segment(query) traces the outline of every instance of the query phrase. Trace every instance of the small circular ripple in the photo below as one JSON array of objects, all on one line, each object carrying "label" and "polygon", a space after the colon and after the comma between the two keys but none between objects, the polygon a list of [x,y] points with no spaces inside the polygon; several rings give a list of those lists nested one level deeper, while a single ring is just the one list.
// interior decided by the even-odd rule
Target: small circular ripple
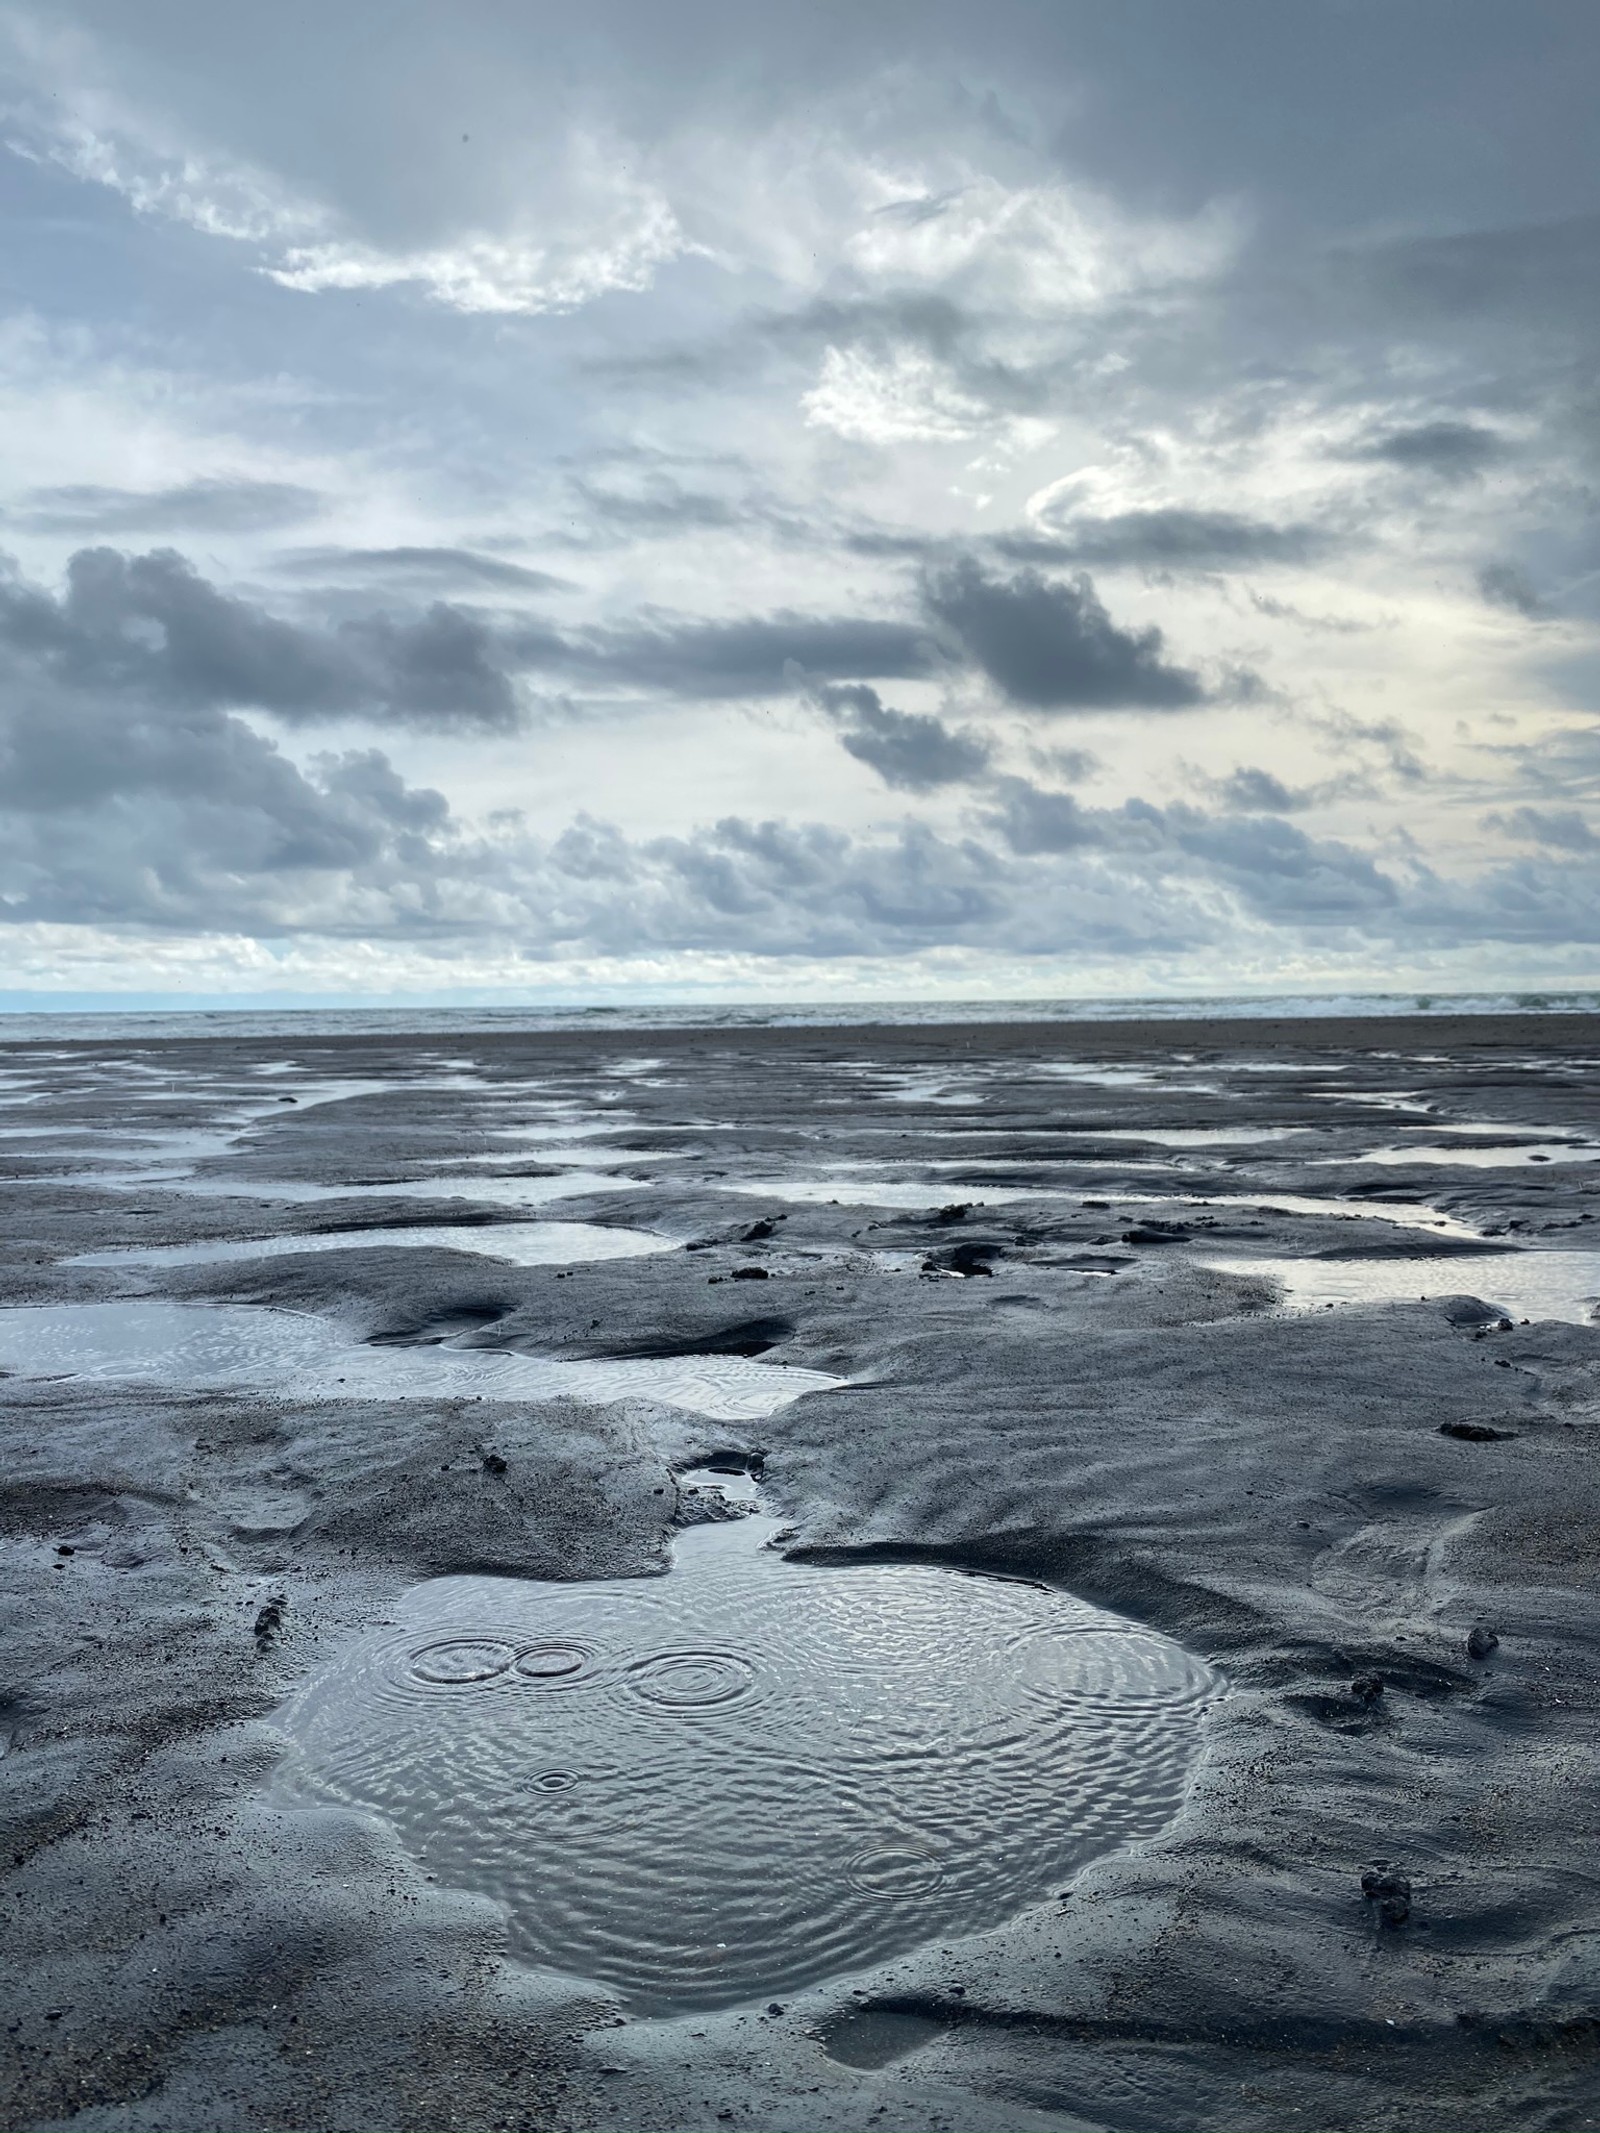
[{"label": "small circular ripple", "polygon": [[756,1685],[756,1667],[739,1654],[721,1651],[681,1651],[656,1654],[635,1663],[629,1670],[629,1686],[634,1694],[652,1705],[673,1712],[694,1712],[715,1708],[748,1697]]},{"label": "small circular ripple", "polygon": [[409,1672],[414,1681],[433,1687],[452,1687],[482,1683],[503,1675],[512,1665],[516,1656],[513,1646],[498,1641],[467,1639],[444,1639],[412,1651]]},{"label": "small circular ripple", "polygon": [[852,1887],[869,1896],[892,1898],[904,1898],[930,1895],[940,1887],[944,1878],[942,1869],[935,1860],[909,1846],[891,1845],[863,1850],[849,1862],[846,1875]]},{"label": "small circular ripple", "polygon": [[388,1818],[440,1882],[484,1894],[504,1906],[512,1955],[605,1983],[641,2012],[677,2012],[782,1996],[826,1976],[873,1966],[924,1942],[989,1929],[1052,1893],[1092,1858],[1160,1831],[1180,1809],[1216,1676],[1173,1643],[1066,1595],[919,1564],[804,1566],[752,1549],[690,1556],[666,1578],[551,1584],[459,1576],[415,1587],[386,1631],[357,1643],[291,1703],[283,1721],[298,1745],[282,1781],[289,1799],[336,1802]]},{"label": "small circular ripple", "polygon": [[527,1681],[550,1685],[567,1685],[593,1671],[596,1656],[592,1650],[574,1643],[546,1642],[526,1647],[515,1655],[514,1666],[517,1677]]}]

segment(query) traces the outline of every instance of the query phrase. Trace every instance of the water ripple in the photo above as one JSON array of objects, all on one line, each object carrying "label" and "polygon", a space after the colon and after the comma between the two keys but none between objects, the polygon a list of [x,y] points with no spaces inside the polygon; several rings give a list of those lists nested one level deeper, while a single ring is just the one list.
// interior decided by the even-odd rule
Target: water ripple
[{"label": "water ripple", "polygon": [[928,1940],[990,1928],[1051,1893],[1092,1857],[1159,1831],[1180,1808],[1216,1675],[1171,1642],[1060,1593],[918,1565],[813,1566],[787,1562],[732,1533],[662,1578],[567,1585],[452,1577],[414,1588],[394,1625],[359,1641],[297,1697],[283,1717],[295,1745],[279,1784],[286,1805],[336,1801],[387,1818],[433,1874],[504,1904],[512,1955],[605,1982],[641,2011],[686,2010],[765,1999],[831,1974],[866,1967]]}]

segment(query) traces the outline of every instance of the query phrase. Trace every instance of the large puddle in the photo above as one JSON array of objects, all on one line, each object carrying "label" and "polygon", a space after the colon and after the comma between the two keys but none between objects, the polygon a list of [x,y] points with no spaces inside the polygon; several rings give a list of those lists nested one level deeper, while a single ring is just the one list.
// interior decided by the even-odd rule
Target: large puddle
[{"label": "large puddle", "polygon": [[1470,1294],[1515,1318],[1590,1323],[1600,1302],[1600,1251],[1550,1249],[1490,1254],[1359,1259],[1205,1257],[1204,1264],[1229,1272],[1268,1279],[1281,1285],[1286,1307],[1305,1310],[1339,1304],[1380,1304]]},{"label": "large puddle", "polygon": [[322,1317],[258,1306],[137,1299],[104,1303],[0,1308],[0,1369],[31,1378],[154,1382],[177,1387],[235,1387],[301,1399],[441,1399],[469,1397],[539,1401],[569,1396],[598,1403],[638,1398],[729,1421],[761,1420],[804,1393],[831,1389],[843,1381],[823,1373],[721,1355],[569,1361],[539,1358],[450,1340],[394,1346],[362,1344]]},{"label": "large puddle", "polygon": [[1508,1140],[1502,1145],[1427,1143],[1367,1150],[1359,1155],[1320,1159],[1324,1161],[1392,1166],[1437,1165],[1488,1168],[1522,1167],[1528,1165],[1586,1163],[1600,1160],[1600,1146],[1546,1137],[1542,1145],[1527,1145]]},{"label": "large puddle", "polygon": [[297,1204],[346,1199],[406,1198],[421,1201],[455,1199],[506,1208],[532,1207],[583,1194],[625,1190],[633,1181],[598,1172],[568,1171],[552,1175],[477,1176],[435,1175],[400,1181],[326,1183],[187,1174],[152,1170],[135,1175],[82,1173],[66,1175],[51,1182],[74,1188],[93,1186],[123,1190],[155,1185],[172,1193],[198,1197],[240,1198],[265,1203]]},{"label": "large puddle", "polygon": [[340,1250],[404,1247],[444,1249],[526,1266],[592,1262],[673,1250],[673,1240],[651,1232],[572,1221],[469,1225],[442,1224],[367,1228],[327,1233],[294,1233],[270,1238],[223,1240],[185,1245],[119,1248],[79,1254],[64,1263],[73,1265],[198,1265]]},{"label": "large puddle", "polygon": [[1179,1811],[1217,1675],[1168,1640],[1058,1592],[921,1565],[805,1566],[762,1548],[772,1523],[756,1519],[685,1534],[675,1569],[664,1578],[560,1585],[468,1576],[427,1582],[293,1701],[282,1721],[295,1743],[276,1790],[280,1805],[341,1804],[384,1817],[438,1879],[503,1903],[513,1956],[608,1985],[639,2013],[665,2014],[758,2001],[882,1962],[926,1941],[990,1929],[1056,1892],[1090,1859],[1160,1831]]}]

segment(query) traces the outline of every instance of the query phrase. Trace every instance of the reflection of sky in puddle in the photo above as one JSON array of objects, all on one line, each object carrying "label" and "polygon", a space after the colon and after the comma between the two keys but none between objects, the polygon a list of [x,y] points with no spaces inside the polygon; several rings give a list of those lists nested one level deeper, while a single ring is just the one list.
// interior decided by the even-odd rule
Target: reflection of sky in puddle
[{"label": "reflection of sky in puddle", "polygon": [[1334,1304],[1376,1304],[1467,1293],[1500,1308],[1513,1319],[1556,1319],[1587,1324],[1600,1294],[1600,1251],[1551,1249],[1479,1255],[1341,1260],[1214,1257],[1207,1253],[1204,1264],[1229,1272],[1266,1278],[1283,1284],[1285,1305],[1299,1310]]},{"label": "reflection of sky in puddle", "polygon": [[178,1388],[237,1387],[298,1399],[447,1399],[465,1397],[538,1401],[567,1397],[598,1402],[643,1398],[722,1420],[760,1420],[804,1393],[831,1389],[843,1381],[823,1373],[725,1356],[580,1361],[550,1360],[489,1348],[451,1344],[368,1346],[321,1317],[254,1306],[136,1299],[108,1303],[0,1308],[0,1367],[26,1377],[155,1382]]},{"label": "reflection of sky in puddle", "polygon": [[1044,1077],[1091,1085],[1114,1087],[1146,1087],[1159,1085],[1165,1076],[1154,1069],[1057,1061],[1053,1062],[1032,1062],[1027,1070]]},{"label": "reflection of sky in puddle", "polygon": [[990,1929],[1050,1895],[1090,1860],[1163,1829],[1179,1809],[1218,1676],[1167,1639],[1060,1592],[918,1564],[803,1565],[761,1548],[771,1522],[753,1518],[685,1532],[667,1577],[562,1583],[465,1576],[426,1582],[307,1684],[279,1717],[295,1748],[272,1782],[276,1806],[348,1806],[386,1819],[438,1880],[503,1904],[513,1957],[605,1983],[638,2013],[665,2014],[758,2002],[876,1964],[928,1941]]},{"label": "reflection of sky in puddle", "polygon": [[1086,1126],[1074,1129],[1097,1139],[1144,1141],[1181,1148],[1273,1142],[1299,1137],[1319,1129],[1313,1126],[1285,1126],[1251,1127],[1241,1125],[1233,1127],[1205,1128],[1117,1127]]},{"label": "reflection of sky in puddle", "polygon": [[1521,1147],[1452,1146],[1426,1143],[1361,1152],[1360,1156],[1323,1158],[1322,1161],[1396,1167],[1413,1165],[1454,1166],[1473,1168],[1509,1168],[1593,1162],[1600,1159],[1600,1147],[1562,1144],[1550,1141],[1538,1148]]},{"label": "reflection of sky in puddle", "polygon": [[[1078,1200],[1082,1190],[1047,1187],[988,1188],[840,1177],[824,1179],[719,1180],[719,1190],[808,1204],[917,1209],[935,1209],[944,1197],[954,1192],[961,1203],[974,1206],[1000,1206],[1022,1201]],[[1424,1203],[1312,1197],[1286,1193],[1207,1193],[1157,1194],[1104,1190],[1096,1195],[1112,1204],[1178,1211],[1202,1207],[1233,1207],[1337,1219],[1352,1218],[1431,1228],[1453,1237],[1476,1238],[1476,1230]]]},{"label": "reflection of sky in puddle", "polygon": [[[521,1152],[520,1159],[526,1161],[535,1160],[542,1164],[568,1162],[596,1167],[655,1162],[681,1162],[684,1158],[681,1151],[666,1149],[618,1148],[597,1148],[590,1146],[541,1145]],[[519,1160],[519,1151],[509,1149],[452,1159],[475,1165],[506,1165]]]},{"label": "reflection of sky in puddle", "polygon": [[419,1248],[444,1249],[526,1266],[590,1262],[673,1250],[672,1240],[649,1232],[594,1224],[550,1222],[472,1226],[426,1225],[287,1235],[262,1239],[233,1239],[194,1244],[114,1249],[77,1255],[64,1263],[72,1265],[197,1265],[354,1249]]},{"label": "reflection of sky in puddle", "polygon": [[139,1176],[74,1174],[53,1182],[74,1186],[98,1185],[130,1190],[148,1184],[185,1196],[234,1198],[291,1204],[346,1199],[399,1198],[422,1200],[454,1199],[513,1208],[542,1205],[565,1197],[624,1189],[631,1181],[595,1172],[568,1172],[549,1177],[508,1178],[452,1175],[377,1184],[321,1184],[306,1181],[200,1177],[152,1171]]},{"label": "reflection of sky in puddle", "polygon": [[1336,1219],[1378,1220],[1408,1227],[1428,1227],[1450,1237],[1476,1240],[1480,1234],[1472,1227],[1424,1203],[1392,1201],[1372,1202],[1357,1199],[1321,1198],[1284,1193],[1256,1194],[1187,1194],[1156,1197],[1130,1193],[1109,1192],[1100,1195],[1115,1204],[1135,1205],[1141,1208],[1232,1207]]},{"label": "reflection of sky in puddle", "polygon": [[[865,1181],[857,1179],[798,1180],[781,1179],[717,1180],[717,1190],[807,1204],[833,1204],[868,1207],[931,1208],[937,1206],[948,1190],[939,1186],[898,1181]],[[970,1205],[1002,1205],[1022,1200],[1065,1196],[1045,1189],[962,1189],[961,1200]]]}]

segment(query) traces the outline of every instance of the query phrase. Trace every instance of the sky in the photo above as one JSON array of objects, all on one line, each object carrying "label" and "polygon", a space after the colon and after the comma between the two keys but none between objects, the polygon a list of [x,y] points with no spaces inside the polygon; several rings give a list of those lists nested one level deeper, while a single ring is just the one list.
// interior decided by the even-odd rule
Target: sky
[{"label": "sky", "polygon": [[914,998],[1592,986],[1600,975],[1600,163],[1592,144],[1600,17],[1591,0],[800,0],[784,9],[702,0],[319,0],[54,0],[0,15],[0,992],[21,997],[583,1000]]}]

